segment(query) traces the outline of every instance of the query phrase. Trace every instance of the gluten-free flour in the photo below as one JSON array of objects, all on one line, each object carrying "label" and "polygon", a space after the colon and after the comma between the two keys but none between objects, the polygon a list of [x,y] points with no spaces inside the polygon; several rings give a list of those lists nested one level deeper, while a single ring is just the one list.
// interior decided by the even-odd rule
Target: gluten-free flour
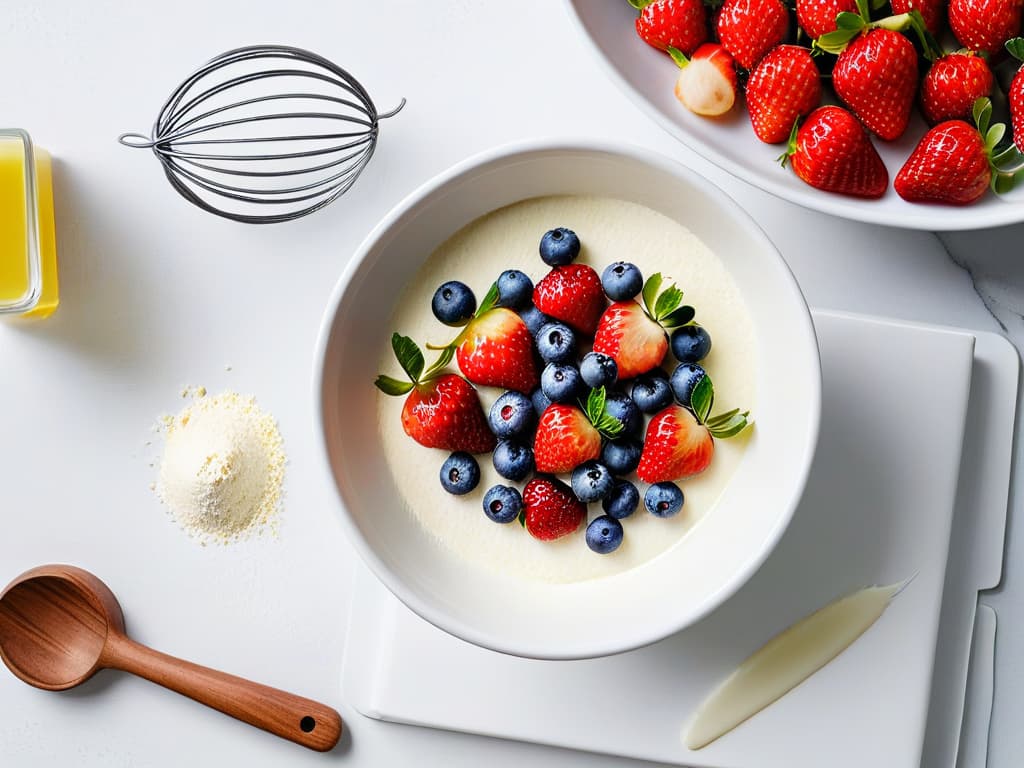
[{"label": "gluten-free flour", "polygon": [[179,414],[162,418],[160,428],[165,440],[155,489],[161,501],[183,529],[203,543],[210,541],[229,543],[270,529],[275,532],[281,499],[286,459],[279,430],[273,417],[261,411],[254,398],[228,392],[209,396],[204,388],[194,388],[183,393],[191,400]]}]

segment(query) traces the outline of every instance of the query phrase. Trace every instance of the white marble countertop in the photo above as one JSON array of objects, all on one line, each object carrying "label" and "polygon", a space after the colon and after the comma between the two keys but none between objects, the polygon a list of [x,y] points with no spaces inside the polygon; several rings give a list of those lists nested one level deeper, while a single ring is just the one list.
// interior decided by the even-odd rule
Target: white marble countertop
[{"label": "white marble countertop", "polygon": [[[612,766],[620,760],[368,721],[338,701],[339,675],[354,556],[334,519],[334,498],[314,440],[310,399],[312,349],[322,307],[348,255],[383,214],[417,185],[475,151],[520,138],[551,134],[628,140],[676,157],[726,189],[762,224],[794,269],[811,305],[1005,332],[1020,349],[1024,339],[1024,225],[940,236],[840,221],[781,202],[723,173],[670,139],[604,79],[555,3],[532,0],[511,4],[470,0],[288,3],[182,0],[170,6],[102,0],[92,2],[11,0],[0,20],[0,64],[5,72],[4,121],[25,128],[55,156],[63,306],[51,320],[29,326],[0,325],[2,434],[0,445],[0,582],[41,561],[71,561],[92,569],[116,589],[136,637],[169,652],[333,703],[351,723],[351,736],[328,758],[312,755],[125,676],[105,674],[69,694],[47,694],[0,675],[0,763],[11,766],[236,764],[271,765],[334,761],[370,766],[406,764]],[[408,97],[406,111],[384,124],[377,154],[355,189],[324,212],[289,225],[259,229],[221,221],[188,206],[167,185],[154,158],[116,145],[118,133],[147,129],[167,94],[193,68],[223,50],[259,41],[305,46],[339,62],[363,82],[382,111]],[[290,458],[282,536],[231,548],[200,548],[172,525],[151,493],[154,421],[181,406],[179,391],[188,383],[251,392],[280,420]],[[989,768],[1017,766],[1024,708],[1024,536],[1012,495],[1004,585],[982,598],[998,611],[997,676]]]}]

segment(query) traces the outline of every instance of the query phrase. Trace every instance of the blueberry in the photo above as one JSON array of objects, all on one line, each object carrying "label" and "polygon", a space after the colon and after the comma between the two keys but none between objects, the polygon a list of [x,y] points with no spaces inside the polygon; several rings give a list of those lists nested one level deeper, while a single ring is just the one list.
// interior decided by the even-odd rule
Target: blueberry
[{"label": "blueberry", "polygon": [[593,551],[599,554],[608,554],[614,551],[621,545],[624,533],[622,525],[616,518],[607,515],[603,515],[594,519],[587,527],[585,536],[588,547]]},{"label": "blueberry", "polygon": [[701,361],[709,354],[712,345],[710,336],[704,328],[698,325],[687,325],[677,328],[671,335],[671,348],[674,355],[681,363],[696,363]]},{"label": "blueberry", "polygon": [[582,388],[582,381],[578,369],[571,365],[560,363],[549,363],[542,372],[541,379],[541,387],[545,396],[553,402],[558,403],[572,402],[579,395]]},{"label": "blueberry", "polygon": [[535,412],[538,417],[553,403],[544,393],[542,389],[539,387],[532,393],[531,398]]},{"label": "blueberry", "polygon": [[668,380],[662,376],[650,372],[637,377],[634,381],[631,391],[631,396],[634,402],[642,413],[652,414],[656,413],[671,404],[673,396]]},{"label": "blueberry", "polygon": [[634,484],[626,480],[618,480],[607,495],[602,500],[602,510],[613,518],[620,519],[631,516],[639,504],[639,492]]},{"label": "blueberry", "polygon": [[536,335],[536,340],[538,351],[542,359],[548,363],[564,363],[573,359],[576,351],[576,341],[574,332],[565,324],[558,322],[551,322],[544,325]]},{"label": "blueberry", "polygon": [[633,298],[642,291],[643,281],[641,272],[634,264],[620,261],[610,264],[603,272],[601,278],[602,285],[607,296],[614,301],[625,301]]},{"label": "blueberry", "polygon": [[532,399],[518,392],[508,390],[497,398],[490,409],[488,419],[491,430],[497,438],[505,438],[524,434],[529,431],[535,420],[535,415]]},{"label": "blueberry", "polygon": [[635,471],[639,463],[642,451],[642,444],[634,438],[626,438],[606,442],[602,449],[601,460],[615,475],[626,475]]},{"label": "blueberry", "polygon": [[619,437],[634,436],[640,436],[644,426],[643,419],[639,409],[630,396],[620,392],[608,392],[606,396],[605,407],[606,412],[624,425]]},{"label": "blueberry", "polygon": [[547,323],[552,322],[551,318],[540,311],[532,302],[517,312],[526,325],[532,336],[536,337],[542,327]]},{"label": "blueberry", "polygon": [[580,241],[578,237],[573,231],[563,227],[559,227],[545,233],[540,242],[539,250],[542,261],[550,266],[564,266],[572,262],[578,255],[580,251]]},{"label": "blueberry", "polygon": [[612,385],[617,381],[618,369],[616,362],[612,357],[603,353],[591,351],[582,358],[580,365],[580,373],[587,385],[593,388]]},{"label": "blueberry", "polygon": [[701,365],[694,363],[681,363],[673,372],[670,379],[670,385],[676,400],[679,404],[687,407],[691,406],[691,397],[694,389],[700,381],[707,374]]},{"label": "blueberry", "polygon": [[584,503],[590,503],[602,499],[611,489],[614,483],[614,478],[608,468],[596,461],[587,461],[574,469],[571,475],[571,487],[578,500]]},{"label": "blueberry", "polygon": [[498,306],[516,309],[524,308],[531,303],[534,285],[530,278],[520,270],[511,269],[503,271],[499,276],[497,281],[498,295]]},{"label": "blueberry", "polygon": [[440,472],[440,481],[445,490],[456,495],[463,495],[475,489],[480,479],[480,469],[476,459],[471,455],[462,451],[453,453],[445,460]]},{"label": "blueberry", "polygon": [[436,290],[432,300],[432,311],[436,318],[446,325],[453,326],[463,325],[474,316],[477,306],[476,299],[471,289],[463,283],[458,281],[450,281],[443,284]]},{"label": "blueberry", "polygon": [[531,447],[512,440],[500,440],[495,447],[492,456],[492,463],[498,474],[507,479],[515,481],[522,481],[534,468],[534,455]]},{"label": "blueberry", "polygon": [[679,513],[684,503],[684,496],[682,491],[674,482],[664,481],[649,486],[644,497],[644,503],[647,510],[652,514],[658,517],[665,518],[673,516]]},{"label": "blueberry", "polygon": [[518,517],[523,505],[521,494],[515,487],[495,485],[485,493],[482,504],[485,515],[491,520],[497,523],[510,523]]}]

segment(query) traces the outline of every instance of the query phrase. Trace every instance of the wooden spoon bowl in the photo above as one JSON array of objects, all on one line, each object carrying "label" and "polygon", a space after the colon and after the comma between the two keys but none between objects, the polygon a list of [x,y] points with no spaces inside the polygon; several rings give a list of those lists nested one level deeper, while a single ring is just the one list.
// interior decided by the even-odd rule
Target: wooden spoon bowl
[{"label": "wooden spoon bowl", "polygon": [[136,643],[126,636],[123,615],[115,596],[105,584],[89,572],[70,565],[47,565],[30,570],[15,579],[0,595],[0,658],[20,680],[44,690],[63,690],[79,685],[101,668],[113,668],[133,673],[272,733],[318,751],[331,750],[341,736],[342,720],[335,710],[317,702],[171,657]]}]

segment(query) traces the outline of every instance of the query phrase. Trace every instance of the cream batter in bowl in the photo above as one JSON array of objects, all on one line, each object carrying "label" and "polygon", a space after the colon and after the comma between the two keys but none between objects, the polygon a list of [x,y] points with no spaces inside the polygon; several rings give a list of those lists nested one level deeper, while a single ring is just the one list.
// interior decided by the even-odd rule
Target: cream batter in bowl
[{"label": "cream batter in bowl", "polygon": [[[423,187],[398,206],[367,238],[340,279],[324,318],[318,345],[315,387],[325,454],[341,500],[341,521],[364,561],[401,601],[438,627],[483,647],[527,657],[560,659],[602,656],[646,645],[690,625],[722,603],[756,571],[785,530],[801,494],[815,449],[820,411],[820,372],[815,335],[806,305],[786,264],[759,228],[732,201],[709,182],[672,161],[639,149],[598,144],[545,142],[507,146],[465,161]],[[465,498],[446,495],[436,480],[446,452],[417,445],[401,431],[401,398],[383,398],[371,384],[388,359],[390,334],[396,330],[424,342],[444,343],[450,333],[431,316],[429,298],[438,283],[454,278],[469,283],[480,296],[503,268],[520,268],[538,279],[546,269],[535,254],[540,234],[558,225],[575,229],[584,241],[584,257],[598,269],[618,258],[635,262],[646,275],[658,270],[675,278],[715,342],[708,363],[722,406],[751,408],[757,425],[739,441],[719,441],[713,467],[683,485],[687,498],[683,515],[667,520],[650,517],[642,508],[625,521],[627,546],[606,557],[589,552],[580,535],[549,543],[533,540],[516,524],[499,526],[484,518],[478,496],[496,480],[487,455],[479,457],[485,476],[478,493]],[[499,393],[480,389],[485,406]]]}]

